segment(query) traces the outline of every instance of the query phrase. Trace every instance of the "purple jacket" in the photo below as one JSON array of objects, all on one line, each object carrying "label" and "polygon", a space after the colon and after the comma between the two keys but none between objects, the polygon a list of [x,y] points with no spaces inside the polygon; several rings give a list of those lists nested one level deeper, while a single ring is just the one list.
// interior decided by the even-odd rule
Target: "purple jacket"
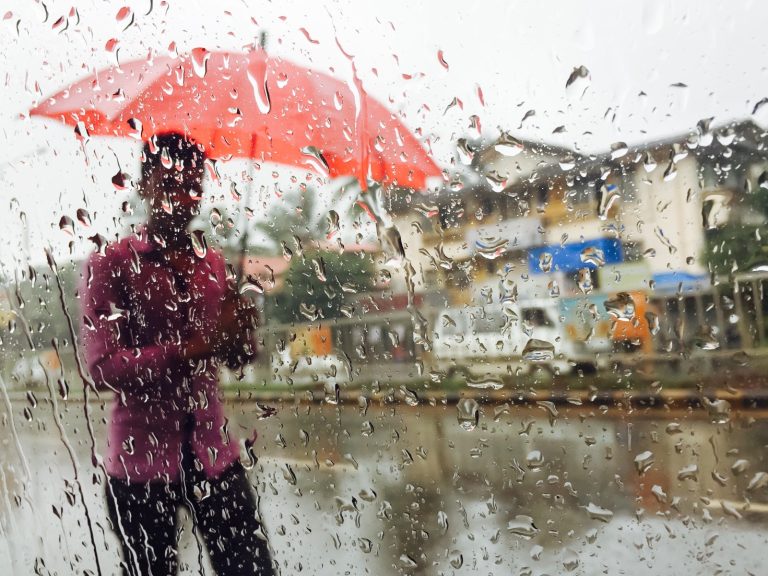
[{"label": "purple jacket", "polygon": [[220,303],[227,290],[224,258],[210,249],[202,259],[189,252],[189,265],[176,272],[163,258],[158,247],[142,232],[108,246],[104,255],[93,253],[87,262],[82,293],[81,335],[87,366],[98,388],[116,390],[108,428],[108,444],[105,456],[106,471],[110,476],[139,482],[162,479],[174,482],[180,479],[181,446],[186,442],[203,467],[203,471],[208,478],[216,477],[239,458],[239,448],[223,414],[215,360],[193,362],[182,358],[179,351],[193,333],[211,334],[220,312]]}]

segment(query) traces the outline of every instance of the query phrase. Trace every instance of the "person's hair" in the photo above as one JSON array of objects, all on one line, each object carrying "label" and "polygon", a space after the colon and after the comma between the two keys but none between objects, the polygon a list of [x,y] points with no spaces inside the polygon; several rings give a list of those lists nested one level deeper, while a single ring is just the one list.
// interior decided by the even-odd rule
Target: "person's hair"
[{"label": "person's hair", "polygon": [[206,157],[204,151],[188,137],[182,134],[174,132],[168,132],[154,135],[144,143],[141,158],[141,172],[142,180],[146,182],[151,175],[159,166],[170,167],[181,165],[185,167],[197,167],[201,168]]}]

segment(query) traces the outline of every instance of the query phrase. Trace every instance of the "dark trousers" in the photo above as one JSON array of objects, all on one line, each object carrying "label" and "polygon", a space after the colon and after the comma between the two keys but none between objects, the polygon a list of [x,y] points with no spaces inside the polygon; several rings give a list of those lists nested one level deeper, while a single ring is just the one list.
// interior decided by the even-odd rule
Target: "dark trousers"
[{"label": "dark trousers", "polygon": [[[188,472],[179,483],[150,482],[132,485],[118,479],[109,479],[107,490],[108,509],[113,528],[121,540],[123,575],[128,576],[176,576],[178,569],[177,547],[178,535],[177,509],[183,505],[190,510],[197,533],[204,542],[217,576],[242,575],[274,575],[270,555],[258,517],[255,495],[242,466],[237,462],[218,478],[210,480],[194,478]],[[198,551],[201,561],[202,549],[198,540]]]}]

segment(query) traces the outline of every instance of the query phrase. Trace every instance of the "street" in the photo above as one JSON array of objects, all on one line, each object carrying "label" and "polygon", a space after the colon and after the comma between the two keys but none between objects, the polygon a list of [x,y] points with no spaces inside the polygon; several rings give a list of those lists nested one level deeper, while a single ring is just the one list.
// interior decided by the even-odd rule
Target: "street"
[{"label": "street", "polygon": [[[768,508],[765,454],[768,426],[763,412],[747,411],[719,416],[703,409],[626,411],[613,405],[555,406],[544,402],[534,408],[494,403],[476,406],[472,400],[437,406],[392,402],[385,397],[362,404],[276,404],[277,415],[260,420],[261,409],[251,400],[228,401],[230,433],[244,438],[258,432],[251,478],[261,497],[260,509],[273,553],[284,574],[630,574],[760,574]],[[72,445],[104,574],[117,574],[117,542],[106,522],[101,476],[90,464],[91,443],[81,401],[58,402],[66,439],[59,436],[49,400],[38,397],[36,406],[16,400],[2,418],[15,426],[15,438],[3,438],[0,516],[0,573],[95,573],[94,552],[87,535],[85,512],[64,441]],[[205,555],[200,566],[198,545],[185,516],[179,544],[184,574],[210,574]],[[97,400],[89,405],[98,448],[102,451],[108,406]]]}]

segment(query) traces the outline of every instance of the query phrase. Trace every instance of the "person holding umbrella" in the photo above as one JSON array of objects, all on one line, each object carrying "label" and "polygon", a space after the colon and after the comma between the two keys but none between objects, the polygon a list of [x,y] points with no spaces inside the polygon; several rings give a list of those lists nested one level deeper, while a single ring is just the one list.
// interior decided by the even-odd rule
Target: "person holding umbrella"
[{"label": "person holding umbrella", "polygon": [[125,576],[161,576],[177,574],[178,508],[186,505],[218,576],[275,573],[257,510],[255,496],[239,457],[239,446],[223,414],[216,368],[223,362],[234,368],[256,357],[255,312],[233,287],[222,256],[194,238],[186,228],[199,209],[204,171],[205,149],[180,133],[166,133],[151,137],[143,147],[140,192],[148,206],[148,220],[131,235],[92,254],[87,262],[83,280],[81,333],[87,366],[96,386],[116,392],[108,429],[108,445],[104,460],[108,508],[112,525],[121,542]]},{"label": "person holding umbrella", "polygon": [[[91,377],[101,386],[115,390],[117,399],[109,429],[109,447],[105,461],[111,517],[121,539],[128,575],[175,573],[175,511],[182,503],[190,508],[219,574],[271,574],[270,562],[244,472],[237,463],[236,444],[222,414],[215,372],[221,360],[235,366],[253,355],[252,314],[229,286],[223,259],[185,231],[198,206],[204,159],[244,158],[293,166],[330,178],[356,175],[361,191],[359,203],[375,221],[367,191],[369,180],[385,185],[425,191],[429,179],[440,179],[443,173],[402,119],[366,93],[350,56],[353,80],[343,81],[267,53],[260,45],[243,53],[211,51],[199,46],[184,54],[158,55],[114,64],[78,80],[37,103],[28,113],[71,126],[85,148],[94,135],[144,140],[142,191],[150,206],[149,220],[135,235],[108,246],[105,253],[92,255],[81,295],[84,309],[81,332]],[[245,260],[247,237],[241,244],[238,266]]]}]

